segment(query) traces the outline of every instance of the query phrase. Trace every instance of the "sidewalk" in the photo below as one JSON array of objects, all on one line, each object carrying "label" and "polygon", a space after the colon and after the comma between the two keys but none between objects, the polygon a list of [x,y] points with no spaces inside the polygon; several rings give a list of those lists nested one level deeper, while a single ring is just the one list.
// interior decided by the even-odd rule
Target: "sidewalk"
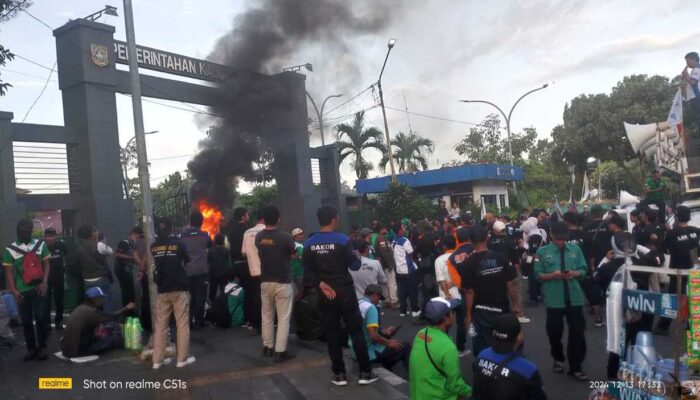
[{"label": "sidewalk", "polygon": [[[249,330],[241,328],[220,329],[211,327],[201,330],[193,331],[191,353],[197,357],[197,363],[181,369],[176,368],[173,363],[156,370],[127,350],[117,350],[108,353],[95,362],[79,364],[63,361],[52,355],[47,362],[23,362],[24,348],[2,353],[0,364],[2,398],[23,399],[183,399],[277,399],[281,400],[324,399],[343,399],[392,400],[407,399],[408,385],[403,379],[381,368],[374,371],[383,378],[374,384],[360,387],[357,383],[356,365],[350,361],[346,352],[349,383],[347,387],[336,387],[329,382],[331,373],[325,342],[307,342],[290,338],[289,351],[297,355],[294,359],[277,365],[260,355],[260,337],[251,335]],[[69,377],[73,379],[73,390],[38,390],[38,377]],[[53,330],[50,344],[52,353],[57,351],[57,333]],[[161,385],[157,390],[152,387],[156,384]]]}]

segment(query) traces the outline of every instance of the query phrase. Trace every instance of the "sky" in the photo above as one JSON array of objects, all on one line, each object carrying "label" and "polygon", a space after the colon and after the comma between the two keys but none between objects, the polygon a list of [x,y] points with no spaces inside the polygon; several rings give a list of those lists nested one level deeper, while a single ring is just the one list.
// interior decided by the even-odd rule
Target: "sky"
[{"label": "sky", "polygon": [[[314,72],[300,71],[306,75],[307,90],[319,105],[327,95],[343,93],[343,98],[328,101],[325,118],[326,143],[336,140],[333,125],[349,121],[354,112],[366,109],[366,124],[384,130],[376,92],[369,90],[340,107],[335,107],[366,89],[377,80],[390,38],[397,39],[382,78],[390,135],[411,130],[435,141],[435,150],[429,159],[431,169],[460,158],[453,148],[467,133],[469,129],[495,110],[486,105],[459,103],[458,99],[478,99],[492,101],[507,111],[521,95],[548,82],[550,87],[526,97],[514,111],[511,123],[514,133],[532,125],[541,138],[548,138],[553,127],[561,123],[565,104],[580,94],[608,93],[625,75],[638,74],[673,76],[681,73],[686,52],[698,50],[700,2],[673,0],[614,0],[609,2],[577,0],[409,0],[392,3],[391,18],[379,31],[343,38],[349,47],[340,49],[332,42],[299,43],[297,51],[274,63],[275,67],[312,63]],[[16,17],[0,25],[0,42],[15,53],[40,65],[17,58],[0,69],[1,78],[13,85],[8,94],[0,99],[0,111],[12,111],[16,122],[63,125],[63,112],[56,73],[49,74],[56,59],[55,42],[50,29],[23,12]],[[241,0],[133,0],[137,44],[197,58],[207,58],[218,38],[231,30],[237,15],[258,2]],[[143,103],[145,131],[159,131],[146,137],[153,186],[173,172],[183,171],[205,133],[207,122],[188,105],[176,101],[152,100]],[[53,29],[98,10],[102,3],[84,0],[36,0],[28,11]],[[120,144],[124,145],[134,134],[130,97],[117,94]],[[104,16],[99,21],[116,27],[115,39],[125,40],[121,2],[112,0],[120,17]],[[341,166],[341,177],[353,187],[356,179],[348,161]],[[317,123],[311,123],[311,146],[321,145]],[[368,157],[376,166],[381,154],[369,152]],[[398,111],[407,108],[409,112],[452,120],[448,121]],[[247,192],[252,186],[243,182],[238,191]],[[383,175],[377,167],[369,176]],[[317,119],[309,104],[309,117]],[[45,93],[39,96],[48,79]],[[156,74],[142,69],[143,74]]]}]

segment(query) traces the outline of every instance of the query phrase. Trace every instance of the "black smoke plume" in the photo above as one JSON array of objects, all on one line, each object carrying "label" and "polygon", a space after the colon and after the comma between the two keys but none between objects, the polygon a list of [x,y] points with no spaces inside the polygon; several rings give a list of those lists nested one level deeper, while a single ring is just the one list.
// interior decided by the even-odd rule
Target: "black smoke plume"
[{"label": "black smoke plume", "polygon": [[[278,81],[259,74],[276,73],[296,54],[310,46],[321,45],[325,48],[332,48],[339,52],[349,51],[349,42],[360,35],[378,32],[388,24],[393,2],[334,0],[251,0],[247,10],[234,18],[232,30],[219,39],[209,59],[233,67],[236,71],[217,89],[215,97],[211,101],[211,112],[221,118],[206,138],[200,142],[200,152],[187,164],[194,182],[190,193],[194,201],[204,198],[222,209],[228,209],[233,203],[233,182],[238,177],[250,176],[253,164],[268,146],[277,130],[275,114],[290,107],[291,95]],[[354,56],[358,64],[362,59]],[[360,85],[366,82],[355,82]]]}]

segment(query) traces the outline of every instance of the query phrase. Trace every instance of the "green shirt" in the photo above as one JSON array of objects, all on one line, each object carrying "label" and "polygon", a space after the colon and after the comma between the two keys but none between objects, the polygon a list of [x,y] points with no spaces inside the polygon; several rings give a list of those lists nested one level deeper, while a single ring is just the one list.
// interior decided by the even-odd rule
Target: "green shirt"
[{"label": "green shirt", "polygon": [[[23,265],[24,255],[13,250],[8,247],[4,249],[3,256],[3,267],[14,267],[15,286],[18,291],[23,292],[31,290],[37,287],[39,284],[32,284],[28,285],[23,282]],[[36,251],[39,259],[43,261],[48,260],[51,255],[45,242],[42,242]],[[34,238],[29,244],[25,244],[17,242],[12,243],[14,246],[26,252],[31,251],[38,241]]]},{"label": "green shirt", "polygon": [[295,246],[295,250],[297,255],[297,258],[291,260],[291,270],[292,278],[298,278],[303,276],[302,262],[303,244],[298,242],[294,242]]},{"label": "green shirt", "polygon": [[[434,327],[428,327],[420,330],[414,340],[410,356],[409,365],[414,366],[409,369],[410,399],[423,400],[456,400],[459,396],[466,397],[472,394],[472,389],[464,380],[460,369],[459,356],[455,345],[449,336],[439,329]],[[426,330],[427,332],[427,348],[432,359],[448,378],[441,374],[432,364],[426,350]]]},{"label": "green shirt", "polygon": [[[564,285],[568,285],[571,306],[584,306],[584,298],[580,283],[587,272],[587,264],[584,256],[579,246],[571,243],[565,243],[565,269],[569,271],[580,271],[582,275],[578,278],[569,280],[561,279],[542,281],[542,289],[545,306],[549,308],[565,308],[565,297]],[[561,251],[553,242],[540,248],[536,253],[534,269],[536,278],[539,279],[542,274],[548,274],[561,269]]]},{"label": "green shirt", "polygon": [[[653,177],[649,177],[646,181],[645,188],[649,189],[654,190],[665,187],[665,184],[660,180],[656,181]],[[657,201],[664,201],[664,194],[662,190],[658,191],[650,192],[646,193],[646,199],[656,202]]]},{"label": "green shirt", "polygon": [[[378,353],[382,353],[386,348],[384,345],[377,343],[372,340],[368,330],[368,328],[373,328],[380,329],[379,322],[379,312],[378,307],[371,303],[369,299],[365,297],[359,300],[359,307],[360,313],[363,319],[363,332],[367,348],[370,361],[375,361]],[[357,359],[351,339],[349,336],[348,340],[348,344],[352,352],[353,358]]]}]

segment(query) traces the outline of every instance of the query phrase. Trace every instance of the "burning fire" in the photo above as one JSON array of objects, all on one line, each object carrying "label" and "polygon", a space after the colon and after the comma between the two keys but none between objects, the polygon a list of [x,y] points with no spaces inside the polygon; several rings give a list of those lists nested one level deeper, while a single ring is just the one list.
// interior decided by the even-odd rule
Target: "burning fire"
[{"label": "burning fire", "polygon": [[197,208],[202,214],[204,218],[204,221],[202,226],[202,230],[208,232],[211,238],[213,239],[215,235],[219,233],[221,228],[221,225],[224,219],[223,215],[220,210],[216,207],[210,204],[205,200],[199,200],[196,204]]}]

